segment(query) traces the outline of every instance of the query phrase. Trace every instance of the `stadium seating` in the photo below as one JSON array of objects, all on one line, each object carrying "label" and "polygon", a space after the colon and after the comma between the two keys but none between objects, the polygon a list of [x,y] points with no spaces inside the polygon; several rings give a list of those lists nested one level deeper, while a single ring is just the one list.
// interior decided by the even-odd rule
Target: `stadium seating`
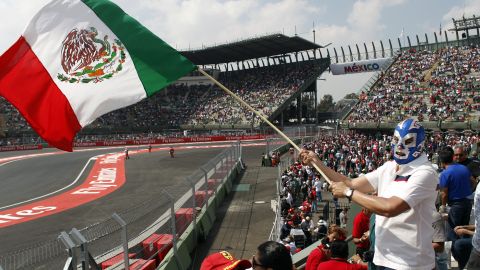
[{"label": "stadium seating", "polygon": [[464,121],[478,119],[480,107],[480,47],[476,46],[452,47],[439,49],[435,51],[409,49],[402,52],[391,67],[379,79],[368,93],[361,93],[359,102],[347,117],[349,123],[398,121],[407,116],[414,117],[421,121]]},{"label": "stadium seating", "polygon": [[[85,129],[97,129],[112,130],[116,132],[127,131],[139,131],[143,132],[158,131],[167,128],[177,128],[181,125],[235,125],[240,124],[257,126],[261,121],[250,112],[241,107],[239,103],[215,86],[202,84],[186,86],[181,84],[171,85],[171,86],[147,99],[128,107],[111,112],[99,118]],[[221,72],[218,79],[253,107],[268,116],[271,114],[302,86],[307,79],[318,73],[313,64],[307,62],[255,68],[244,70]],[[4,115],[7,130],[17,132],[31,131],[31,129],[19,112],[4,99],[0,99],[0,114]]]}]

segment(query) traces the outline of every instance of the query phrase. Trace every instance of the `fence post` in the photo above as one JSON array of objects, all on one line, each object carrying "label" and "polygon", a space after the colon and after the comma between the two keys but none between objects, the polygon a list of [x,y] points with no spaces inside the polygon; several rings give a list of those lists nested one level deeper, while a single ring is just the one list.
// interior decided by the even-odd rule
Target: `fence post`
[{"label": "fence post", "polygon": [[185,178],[190,184],[192,189],[192,203],[193,217],[192,219],[195,236],[195,239],[197,239],[197,235],[196,220],[197,215],[195,195],[195,184],[191,177],[190,176]]},{"label": "fence post", "polygon": [[[208,207],[209,201],[209,197],[208,180],[207,173],[205,179],[205,188],[206,196],[205,194],[206,200],[205,199],[206,210]],[[214,171],[213,175],[216,176],[217,169],[216,168],[217,164],[213,164]],[[214,197],[216,194],[217,190],[215,184],[215,187],[213,191]],[[217,183],[217,179],[215,177],[215,183]],[[211,166],[209,161],[208,165],[209,164]],[[223,179],[224,178],[220,179],[223,180]]]},{"label": "fence post", "polygon": [[124,251],[124,264],[126,270],[129,266],[128,246],[127,227],[127,225],[125,221],[116,213],[115,212],[112,216],[112,217],[122,228],[121,236],[122,240],[122,243]]},{"label": "fence post", "polygon": [[[76,245],[65,231],[62,231],[60,235],[58,237],[64,245],[68,250],[69,258],[66,263],[64,267],[64,269],[72,269],[70,268],[76,269],[77,265],[77,262],[74,248],[75,250]],[[0,265],[0,270],[4,270],[3,269]]]},{"label": "fence post", "polygon": [[[204,173],[205,190],[206,194],[205,196],[207,197],[206,204],[207,209],[208,207],[208,173],[207,169],[204,168],[204,166],[201,166],[200,168]],[[214,189],[214,193],[216,190],[217,189]],[[201,207],[203,207],[202,205]]]},{"label": "fence post", "polygon": [[82,270],[86,270],[90,269],[89,264],[89,259],[88,252],[87,241],[83,235],[75,228],[74,228],[70,231],[70,235],[77,244],[80,245],[81,256],[81,260]]},{"label": "fence post", "polygon": [[180,266],[180,269],[184,269],[178,257],[177,241],[176,228],[175,207],[175,203],[174,199],[169,193],[164,190],[162,192],[167,196],[170,202],[171,222],[171,226],[172,236],[173,242],[174,256],[177,262]]}]

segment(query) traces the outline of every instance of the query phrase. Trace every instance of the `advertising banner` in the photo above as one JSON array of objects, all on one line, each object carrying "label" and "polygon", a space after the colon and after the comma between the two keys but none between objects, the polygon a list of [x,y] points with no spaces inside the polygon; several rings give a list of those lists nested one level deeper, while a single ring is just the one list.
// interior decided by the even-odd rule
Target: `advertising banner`
[{"label": "advertising banner", "polygon": [[78,142],[74,143],[74,147],[83,147],[106,146],[112,146],[135,145],[158,144],[180,143],[213,142],[229,141],[246,140],[254,140],[265,139],[265,135],[244,135],[242,136],[219,136],[197,137],[186,137],[174,138],[176,137],[168,138],[150,139],[128,140],[119,140],[113,141],[105,140],[107,141],[85,142]]},{"label": "advertising banner", "polygon": [[343,63],[333,64],[330,65],[330,69],[333,75],[353,74],[357,73],[370,72],[380,71],[384,64],[391,58],[380,58],[376,59],[360,61]]}]

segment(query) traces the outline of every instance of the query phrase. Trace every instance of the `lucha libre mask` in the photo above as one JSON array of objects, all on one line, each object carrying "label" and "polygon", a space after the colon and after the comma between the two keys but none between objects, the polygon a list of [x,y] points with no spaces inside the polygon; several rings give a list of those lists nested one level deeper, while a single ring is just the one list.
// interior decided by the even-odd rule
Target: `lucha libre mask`
[{"label": "lucha libre mask", "polygon": [[412,161],[420,156],[422,151],[425,138],[425,132],[423,127],[416,121],[412,119],[407,119],[397,125],[395,129],[394,134],[392,140],[392,153],[395,161],[399,164],[406,164]]}]

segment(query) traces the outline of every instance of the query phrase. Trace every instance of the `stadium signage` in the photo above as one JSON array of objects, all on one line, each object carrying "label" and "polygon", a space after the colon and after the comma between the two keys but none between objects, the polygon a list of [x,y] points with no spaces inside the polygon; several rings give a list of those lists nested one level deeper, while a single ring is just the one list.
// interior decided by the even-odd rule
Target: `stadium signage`
[{"label": "stadium signage", "polygon": [[30,150],[40,150],[42,149],[42,145],[13,145],[9,146],[1,146],[0,148],[0,152],[9,151],[13,151]]},{"label": "stadium signage", "polygon": [[76,147],[107,146],[133,145],[154,144],[159,144],[180,143],[203,142],[229,141],[238,140],[256,140],[265,139],[265,135],[245,135],[241,136],[217,136],[195,137],[183,137],[175,138],[177,137],[169,138],[150,139],[136,140],[114,141],[108,141],[86,142],[80,142],[74,143],[75,148]]},{"label": "stadium signage", "polygon": [[369,72],[380,71],[385,64],[390,58],[381,58],[377,59],[345,63],[333,64],[330,65],[330,69],[333,75],[351,74],[358,73]]}]

